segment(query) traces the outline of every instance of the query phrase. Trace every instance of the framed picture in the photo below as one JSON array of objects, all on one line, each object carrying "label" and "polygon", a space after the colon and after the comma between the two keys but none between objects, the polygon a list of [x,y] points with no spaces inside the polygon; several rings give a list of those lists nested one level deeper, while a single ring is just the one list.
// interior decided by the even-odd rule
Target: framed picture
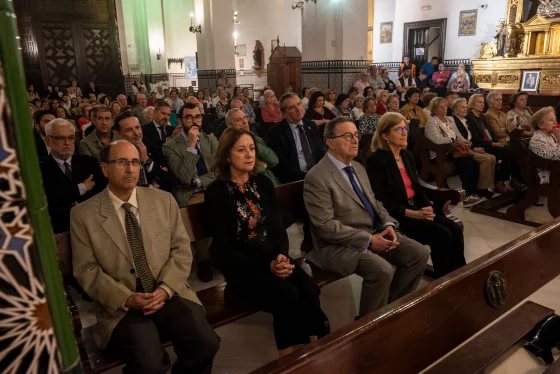
[{"label": "framed picture", "polygon": [[240,69],[243,69],[244,67],[244,59],[240,58],[242,59],[239,59],[239,65]]},{"label": "framed picture", "polygon": [[536,92],[538,89],[540,80],[540,76],[541,72],[539,71],[524,71],[523,74],[523,78],[521,84],[521,91]]},{"label": "framed picture", "polygon": [[196,57],[194,56],[188,56],[190,57],[185,57],[185,69],[186,77],[189,78],[197,78],[197,70]]},{"label": "framed picture", "polygon": [[275,40],[271,40],[271,53],[273,52],[278,45],[278,43],[277,39],[273,39]]},{"label": "framed picture", "polygon": [[380,43],[383,44],[392,43],[393,22],[382,22],[380,25]]},{"label": "framed picture", "polygon": [[468,10],[460,11],[458,36],[472,36],[476,35],[477,13],[478,9]]},{"label": "framed picture", "polygon": [[238,54],[238,56],[246,56],[246,44],[243,44],[235,46],[235,50]]}]

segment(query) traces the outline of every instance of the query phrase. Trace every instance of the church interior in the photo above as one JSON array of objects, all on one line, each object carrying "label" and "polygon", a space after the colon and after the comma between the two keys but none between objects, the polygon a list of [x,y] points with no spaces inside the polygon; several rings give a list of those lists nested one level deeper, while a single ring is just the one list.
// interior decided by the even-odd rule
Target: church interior
[{"label": "church interior", "polygon": [[271,373],[423,373],[560,374],[560,91],[560,0],[0,0],[0,332],[0,373],[214,373],[218,374]]}]

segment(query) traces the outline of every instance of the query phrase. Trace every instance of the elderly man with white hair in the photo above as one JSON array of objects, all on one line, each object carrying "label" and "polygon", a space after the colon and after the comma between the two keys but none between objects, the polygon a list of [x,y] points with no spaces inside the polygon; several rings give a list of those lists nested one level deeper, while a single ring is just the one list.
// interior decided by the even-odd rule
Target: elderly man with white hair
[{"label": "elderly man with white hair", "polygon": [[123,94],[119,94],[116,98],[117,102],[120,104],[121,108],[128,105],[126,96]]},{"label": "elderly man with white hair", "polygon": [[498,92],[491,92],[486,96],[486,101],[489,108],[485,114],[485,118],[486,118],[494,139],[496,139],[501,143],[505,145],[509,142],[510,139],[509,134],[516,128],[507,118],[507,114],[501,111],[502,103],[502,94]]},{"label": "elderly man with white hair", "polygon": [[96,158],[89,156],[75,154],[75,127],[65,119],[54,119],[45,126],[45,141],[50,150],[50,154],[41,166],[43,185],[48,202],[48,207],[54,233],[61,233],[69,230],[70,210],[73,206],[86,200],[103,190],[107,182],[101,171],[99,164]]}]

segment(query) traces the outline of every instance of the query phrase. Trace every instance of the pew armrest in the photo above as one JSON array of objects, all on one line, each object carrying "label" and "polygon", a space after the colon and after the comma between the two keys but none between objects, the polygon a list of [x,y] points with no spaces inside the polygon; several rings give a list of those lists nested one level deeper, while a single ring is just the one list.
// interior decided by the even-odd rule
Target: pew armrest
[{"label": "pew armrest", "polygon": [[431,185],[425,182],[421,179],[419,180],[424,192],[430,201],[432,201],[434,206],[434,210],[443,212],[444,215],[455,222],[463,228],[462,222],[456,217],[452,215],[449,209],[450,204],[456,205],[466,199],[466,191],[460,188],[455,189],[447,188],[439,188]]}]

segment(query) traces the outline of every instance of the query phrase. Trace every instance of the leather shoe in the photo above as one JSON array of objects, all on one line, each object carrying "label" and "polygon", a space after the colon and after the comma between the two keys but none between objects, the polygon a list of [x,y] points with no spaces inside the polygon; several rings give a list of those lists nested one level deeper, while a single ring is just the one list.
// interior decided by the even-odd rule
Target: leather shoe
[{"label": "leather shoe", "polygon": [[494,187],[494,192],[500,194],[504,194],[512,191],[502,182],[498,182],[500,183],[496,183]]},{"label": "leather shoe", "polygon": [[527,186],[516,179],[511,179],[510,184],[510,185],[513,189],[517,191],[521,191],[527,188]]},{"label": "leather shoe", "polygon": [[197,276],[201,282],[210,282],[213,278],[213,271],[211,265],[209,261],[199,261],[197,264]]}]

